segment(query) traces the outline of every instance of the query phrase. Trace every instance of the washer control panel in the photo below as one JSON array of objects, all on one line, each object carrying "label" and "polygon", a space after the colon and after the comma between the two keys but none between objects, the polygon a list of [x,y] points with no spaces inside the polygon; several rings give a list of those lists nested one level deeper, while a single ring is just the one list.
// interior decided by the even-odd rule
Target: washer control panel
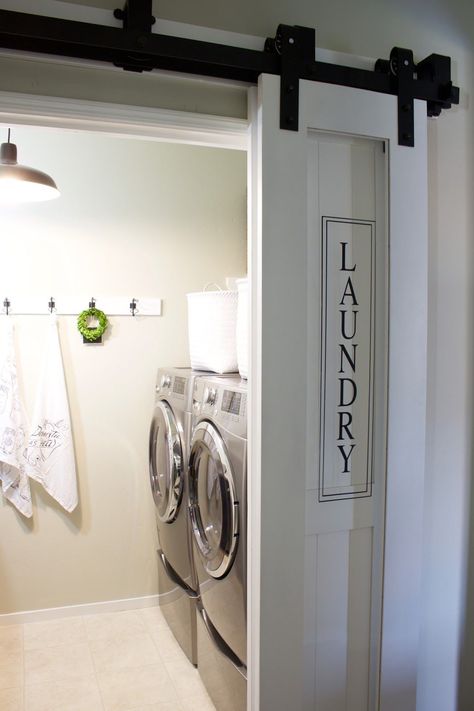
[{"label": "washer control panel", "polygon": [[187,393],[189,378],[165,370],[161,370],[158,372],[155,390],[158,397],[162,398],[166,397],[169,401],[181,402],[185,400]]},{"label": "washer control panel", "polygon": [[221,411],[233,415],[239,416],[244,404],[244,400],[243,393],[233,390],[224,390],[223,392],[221,404]]}]

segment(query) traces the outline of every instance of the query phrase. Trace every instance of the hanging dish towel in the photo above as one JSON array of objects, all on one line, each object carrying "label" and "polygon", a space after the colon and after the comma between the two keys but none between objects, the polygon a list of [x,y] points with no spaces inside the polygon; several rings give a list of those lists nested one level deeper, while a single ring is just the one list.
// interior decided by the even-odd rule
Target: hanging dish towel
[{"label": "hanging dish towel", "polygon": [[32,506],[29,480],[24,469],[23,453],[28,429],[25,411],[20,395],[17,373],[14,340],[14,327],[9,316],[2,337],[2,353],[0,361],[0,479],[4,496],[26,517],[32,517]]},{"label": "hanging dish towel", "polygon": [[42,374],[29,436],[24,454],[27,474],[44,486],[47,492],[69,512],[73,511],[77,505],[78,501],[75,460],[69,409],[56,317],[52,315],[49,326],[48,343]]}]

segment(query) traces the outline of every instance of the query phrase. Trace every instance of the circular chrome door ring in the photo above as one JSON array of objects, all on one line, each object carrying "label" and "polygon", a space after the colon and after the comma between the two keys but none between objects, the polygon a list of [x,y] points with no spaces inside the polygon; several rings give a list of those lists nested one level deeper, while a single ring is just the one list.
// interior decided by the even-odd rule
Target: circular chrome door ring
[{"label": "circular chrome door ring", "polygon": [[[182,447],[180,433],[172,409],[164,399],[157,403],[150,428],[149,441],[149,473],[152,492],[159,518],[163,523],[170,523],[176,518],[182,497],[184,476]],[[157,464],[158,447],[162,448],[163,464],[164,470],[159,472]]]},{"label": "circular chrome door ring", "polygon": [[[203,420],[196,427],[193,434],[189,464],[189,477],[190,515],[193,534],[206,571],[213,578],[222,578],[228,573],[235,559],[239,534],[239,503],[237,499],[232,468],[225,445],[217,429],[209,421]],[[209,460],[217,472],[211,492],[209,490],[209,482],[206,482],[208,497],[212,494],[218,480],[220,501],[222,505],[221,518],[217,525],[207,525],[203,519],[199,497],[200,458],[205,457],[205,476],[209,471]],[[220,524],[220,538],[218,547],[209,542],[209,529],[216,530]]]}]

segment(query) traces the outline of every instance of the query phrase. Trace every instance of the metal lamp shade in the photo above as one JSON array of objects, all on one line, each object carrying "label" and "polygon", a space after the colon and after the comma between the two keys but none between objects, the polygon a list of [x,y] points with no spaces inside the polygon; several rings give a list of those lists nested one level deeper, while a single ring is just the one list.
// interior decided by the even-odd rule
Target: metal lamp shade
[{"label": "metal lamp shade", "polygon": [[17,164],[17,154],[16,145],[12,143],[2,143],[0,149],[0,203],[5,204],[45,201],[58,197],[60,193],[53,179],[45,173],[30,167]]}]

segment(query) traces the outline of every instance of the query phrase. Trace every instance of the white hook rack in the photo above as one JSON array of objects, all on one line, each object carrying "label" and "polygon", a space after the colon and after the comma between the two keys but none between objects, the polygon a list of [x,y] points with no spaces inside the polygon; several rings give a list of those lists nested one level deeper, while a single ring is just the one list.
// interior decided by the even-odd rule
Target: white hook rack
[{"label": "white hook rack", "polygon": [[125,316],[146,317],[162,315],[162,298],[114,297],[95,297],[87,296],[62,298],[53,296],[37,297],[26,297],[8,295],[3,298],[3,307],[0,314],[9,315],[48,315],[52,313],[59,315],[77,315],[89,308],[89,303],[94,302],[97,309],[101,310],[108,316]]}]

